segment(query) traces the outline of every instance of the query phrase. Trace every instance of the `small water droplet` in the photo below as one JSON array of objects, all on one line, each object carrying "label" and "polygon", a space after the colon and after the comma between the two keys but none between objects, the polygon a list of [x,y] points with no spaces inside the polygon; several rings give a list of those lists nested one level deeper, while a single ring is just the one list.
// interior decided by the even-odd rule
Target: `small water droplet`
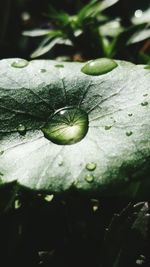
[{"label": "small water droplet", "polygon": [[94,76],[104,74],[111,71],[118,66],[116,62],[114,60],[106,58],[98,58],[100,59],[92,60],[88,62],[82,67],[81,71],[86,74],[89,75],[96,75]]},{"label": "small water droplet", "polygon": [[27,60],[23,59],[18,59],[12,63],[11,66],[17,68],[22,68],[26,67],[29,63]]},{"label": "small water droplet", "polygon": [[51,202],[53,200],[54,196],[53,194],[49,195],[47,195],[43,198],[48,202]]},{"label": "small water droplet", "polygon": [[92,162],[86,164],[86,169],[90,171],[94,171],[96,168],[96,163]]},{"label": "small water droplet", "polygon": [[96,212],[99,208],[100,205],[99,200],[95,199],[91,199],[91,201],[93,212]]},{"label": "small water droplet", "polygon": [[126,136],[130,136],[134,133],[131,131],[127,131],[126,134]]},{"label": "small water droplet", "polygon": [[1,152],[0,150],[0,155],[3,155],[4,153],[3,149]]},{"label": "small water droplet", "polygon": [[64,65],[62,64],[56,64],[55,67],[60,68],[64,68]]},{"label": "small water droplet", "polygon": [[144,97],[148,96],[148,93],[144,93],[146,94],[143,94],[143,98]]},{"label": "small water droplet", "polygon": [[59,156],[58,161],[58,166],[62,166],[63,164],[63,160],[61,156]]},{"label": "small water droplet", "polygon": [[89,183],[92,183],[94,180],[94,175],[90,174],[88,174],[85,176],[85,180]]},{"label": "small water droplet", "polygon": [[42,129],[43,132],[45,137],[54,143],[60,145],[69,145],[74,144],[80,141],[84,138],[87,133],[88,129],[88,116],[86,112],[78,108],[72,107],[66,107],[56,111],[55,113],[51,115],[48,121]]},{"label": "small water droplet", "polygon": [[23,124],[19,124],[17,130],[18,131],[20,135],[25,135],[26,133],[26,128]]},{"label": "small water droplet", "polygon": [[141,103],[141,106],[147,106],[149,104],[147,103],[149,102],[145,101]]},{"label": "small water droplet", "polygon": [[48,71],[45,69],[40,69],[39,71],[40,73],[44,73]]},{"label": "small water droplet", "polygon": [[14,207],[15,209],[19,209],[21,206],[21,201],[18,199],[16,199],[14,203]]},{"label": "small water droplet", "polygon": [[105,126],[105,130],[110,130],[112,126]]},{"label": "small water droplet", "polygon": [[128,116],[130,117],[134,114],[131,113],[129,113]]}]

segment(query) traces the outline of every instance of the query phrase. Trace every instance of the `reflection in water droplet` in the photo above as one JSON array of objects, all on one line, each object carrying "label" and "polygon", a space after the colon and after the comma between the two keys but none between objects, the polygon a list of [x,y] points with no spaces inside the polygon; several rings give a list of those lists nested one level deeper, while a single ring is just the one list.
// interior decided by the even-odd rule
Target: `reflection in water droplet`
[{"label": "reflection in water droplet", "polygon": [[130,117],[134,114],[131,113],[129,113],[128,116]]},{"label": "reflection in water droplet", "polygon": [[88,174],[85,176],[85,180],[89,183],[92,183],[94,180],[94,175],[90,174]]},{"label": "reflection in water droplet", "polygon": [[18,131],[20,135],[25,135],[26,133],[26,128],[23,124],[19,124],[17,130]]},{"label": "reflection in water droplet", "polygon": [[62,64],[56,64],[55,67],[59,68],[63,68],[65,66]]},{"label": "reflection in water droplet", "polygon": [[46,71],[46,69],[40,69],[39,72],[41,73],[45,73]]},{"label": "reflection in water droplet", "polygon": [[23,59],[18,59],[12,63],[11,66],[17,68],[22,68],[26,67],[29,63],[27,60]]},{"label": "reflection in water droplet", "polygon": [[110,130],[112,126],[105,126],[105,130]]},{"label": "reflection in water droplet", "polygon": [[80,141],[84,138],[87,133],[88,129],[88,116],[86,112],[78,108],[72,107],[66,107],[56,111],[55,113],[51,115],[49,119],[45,125],[42,129],[43,132],[45,137],[54,143],[60,145],[70,145],[76,143]]},{"label": "reflection in water droplet", "polygon": [[86,74],[89,75],[96,75],[94,76],[104,74],[111,71],[118,66],[116,62],[114,60],[106,58],[99,58],[101,59],[92,60],[88,62],[82,67],[81,71]]},{"label": "reflection in water droplet", "polygon": [[134,133],[132,131],[128,131],[127,133],[126,131],[126,136],[130,136]]},{"label": "reflection in water droplet", "polygon": [[92,171],[96,169],[96,163],[92,162],[86,164],[86,169],[90,171]]},{"label": "reflection in water droplet", "polygon": [[141,106],[147,106],[149,104],[147,103],[149,102],[145,101],[141,103]]}]

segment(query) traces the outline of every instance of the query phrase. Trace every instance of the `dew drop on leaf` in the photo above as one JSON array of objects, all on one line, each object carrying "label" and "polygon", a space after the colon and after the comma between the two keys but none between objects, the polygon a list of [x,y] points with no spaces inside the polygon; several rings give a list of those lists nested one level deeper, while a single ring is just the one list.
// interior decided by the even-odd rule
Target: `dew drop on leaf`
[{"label": "dew drop on leaf", "polygon": [[92,60],[88,62],[82,67],[81,71],[86,74],[88,75],[92,75],[96,76],[97,75],[101,75],[111,71],[118,66],[116,62],[114,60],[106,58],[99,58],[101,59]]},{"label": "dew drop on leaf", "polygon": [[112,126],[105,126],[105,130],[110,130]]},{"label": "dew drop on leaf", "polygon": [[85,180],[89,183],[92,183],[94,180],[94,175],[90,174],[88,174],[85,176]]},{"label": "dew drop on leaf", "polygon": [[46,69],[40,69],[39,72],[41,73],[45,73],[46,71]]},{"label": "dew drop on leaf", "polygon": [[58,156],[58,166],[62,166],[63,164],[63,158],[60,156]]},{"label": "dew drop on leaf", "polygon": [[86,169],[90,171],[94,171],[96,168],[96,163],[92,162],[86,164]]},{"label": "dew drop on leaf", "polygon": [[69,145],[74,144],[80,141],[84,138],[88,131],[88,116],[86,112],[81,109],[74,107],[66,107],[56,111],[56,112],[51,115],[45,125],[42,129],[43,132],[45,137],[52,142],[59,145]]},{"label": "dew drop on leaf", "polygon": [[55,67],[60,68],[64,68],[64,65],[62,64],[56,64]]},{"label": "dew drop on leaf", "polygon": [[27,60],[23,59],[18,59],[12,63],[11,66],[17,68],[22,68],[26,67],[29,63]]},{"label": "dew drop on leaf", "polygon": [[20,135],[25,135],[26,133],[26,128],[23,124],[19,124],[17,128],[17,132],[18,131]]},{"label": "dew drop on leaf", "polygon": [[145,101],[141,103],[141,106],[147,106],[149,104],[147,103],[149,102]]},{"label": "dew drop on leaf", "polygon": [[126,131],[126,136],[130,136],[134,133],[132,131],[128,131],[127,133]]}]

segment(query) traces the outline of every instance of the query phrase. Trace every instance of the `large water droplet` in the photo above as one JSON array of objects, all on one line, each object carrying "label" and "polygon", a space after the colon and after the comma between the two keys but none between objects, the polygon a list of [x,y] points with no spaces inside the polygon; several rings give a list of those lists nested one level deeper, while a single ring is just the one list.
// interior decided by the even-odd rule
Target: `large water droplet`
[{"label": "large water droplet", "polygon": [[17,132],[18,131],[20,135],[25,135],[26,133],[26,128],[23,124],[19,124],[17,128]]},{"label": "large water droplet", "polygon": [[85,176],[85,180],[89,183],[92,183],[94,180],[94,175],[90,174],[88,174]]},{"label": "large water droplet", "polygon": [[26,67],[29,63],[27,60],[23,59],[18,59],[12,63],[11,66],[17,68],[22,68]]},{"label": "large water droplet", "polygon": [[86,169],[90,171],[94,171],[96,168],[96,163],[92,162],[86,164]]},{"label": "large water droplet", "polygon": [[99,58],[101,59],[92,60],[87,63],[82,67],[81,71],[86,74],[91,75],[96,75],[94,76],[104,74],[111,71],[118,66],[116,62],[114,60],[106,58]]},{"label": "large water droplet", "polygon": [[87,133],[88,129],[88,116],[86,112],[78,108],[74,107],[65,107],[55,112],[55,113],[51,115],[49,119],[45,125],[42,129],[43,132],[45,137],[54,143],[58,144],[59,145],[70,145],[76,143],[80,141],[84,138]]}]

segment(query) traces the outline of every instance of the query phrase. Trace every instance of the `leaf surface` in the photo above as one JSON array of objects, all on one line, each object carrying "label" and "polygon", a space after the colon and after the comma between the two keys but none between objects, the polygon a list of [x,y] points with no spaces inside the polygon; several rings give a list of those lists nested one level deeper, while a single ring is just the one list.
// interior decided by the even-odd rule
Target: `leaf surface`
[{"label": "leaf surface", "polygon": [[[118,65],[115,69],[105,74],[97,76],[87,75],[81,72],[84,63],[70,63],[66,62],[60,65],[56,61],[44,60],[32,60],[25,68],[15,68],[10,65],[17,59],[6,59],[0,61],[0,183],[3,185],[16,181],[19,185],[35,190],[41,190],[53,193],[62,193],[72,189],[85,192],[96,192],[107,195],[112,195],[120,194],[125,191],[134,194],[141,190],[149,192],[150,147],[150,71],[145,69],[142,65],[137,66],[127,62],[117,61]],[[78,143],[71,145],[57,145],[45,138],[41,129],[53,113],[61,108],[74,106],[80,108],[88,114],[89,120],[89,128],[85,137]],[[20,124],[24,126],[26,134],[20,134],[18,128]],[[87,165],[92,163],[96,167],[92,170],[88,170]],[[94,179],[85,179],[91,175]]]}]

